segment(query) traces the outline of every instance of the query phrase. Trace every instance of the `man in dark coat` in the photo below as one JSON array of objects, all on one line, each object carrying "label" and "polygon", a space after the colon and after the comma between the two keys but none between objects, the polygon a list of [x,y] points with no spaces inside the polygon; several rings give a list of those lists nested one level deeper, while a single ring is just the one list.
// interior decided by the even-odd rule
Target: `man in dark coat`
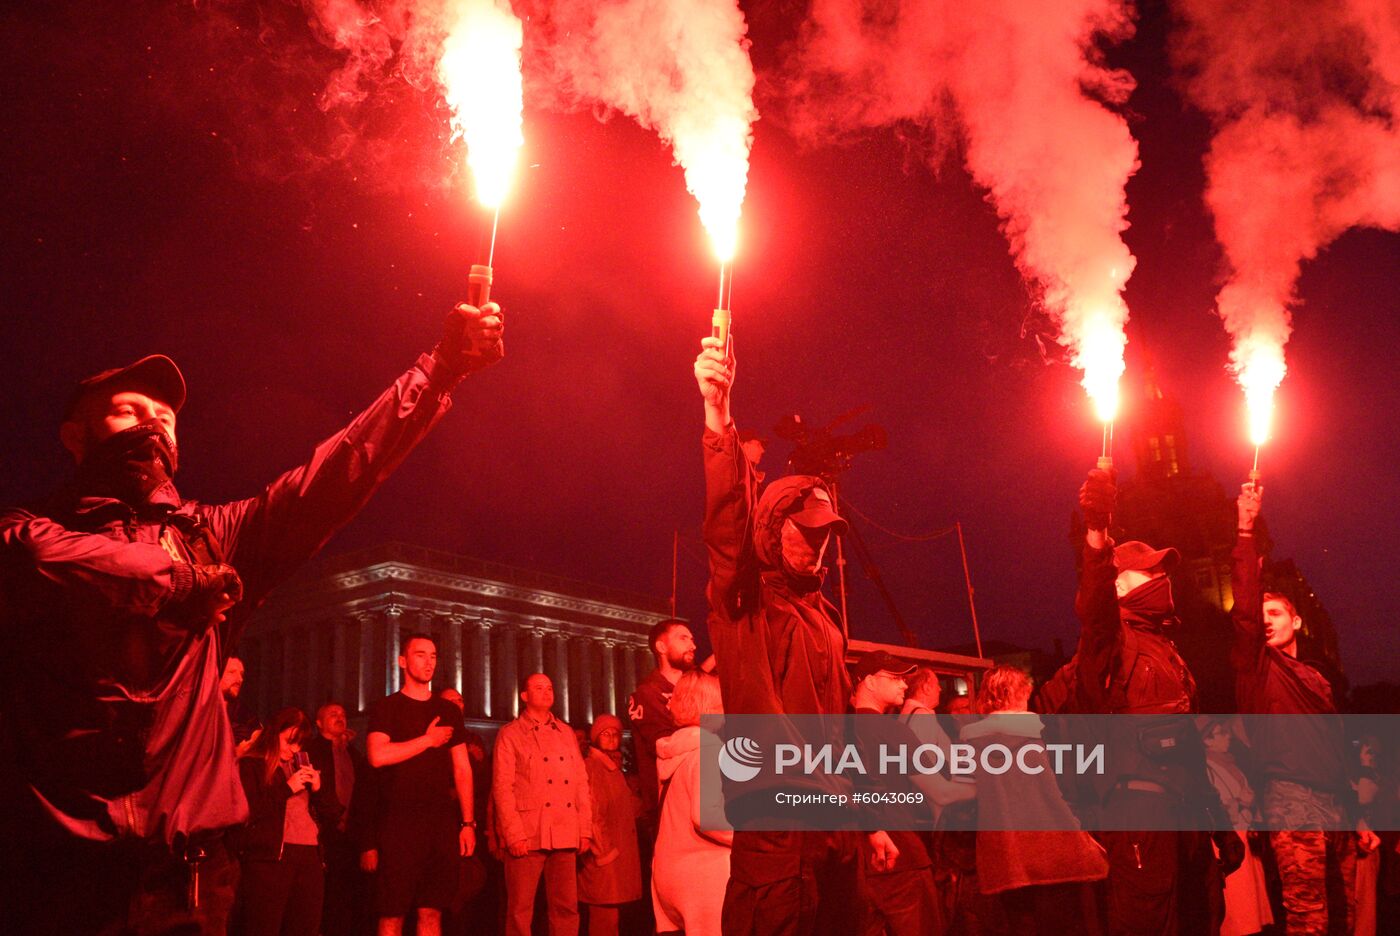
[{"label": "man in dark coat", "polygon": [[303,749],[310,756],[313,767],[320,771],[322,787],[331,793],[343,809],[335,824],[322,830],[321,840],[326,876],[321,928],[324,936],[351,936],[358,930],[357,920],[370,916],[370,883],[359,867],[360,852],[374,847],[374,840],[366,819],[373,815],[374,777],[362,749],[353,742],[354,732],[349,729],[345,707],[337,702],[327,702],[316,713],[316,733],[304,742]]},{"label": "man in dark coat", "polygon": [[[823,559],[832,533],[845,529],[824,482],[814,476],[791,476],[769,482],[759,498],[753,465],[744,455],[729,407],[735,362],[717,338],[706,338],[693,369],[704,401],[705,423],[703,446],[706,486],[704,532],[710,563],[708,626],[717,661],[726,714],[844,715],[850,695],[850,679],[845,666],[846,642],[834,608],[821,593]],[[765,831],[737,828],[734,836],[722,924],[725,935],[854,933],[861,922],[859,847],[855,832]],[[882,867],[893,863],[898,851],[886,833],[869,833],[873,864]]]},{"label": "man in dark coat", "polygon": [[230,863],[220,841],[220,831],[244,821],[248,809],[235,767],[232,729],[219,691],[221,673],[253,608],[355,514],[450,406],[449,393],[464,377],[502,357],[500,309],[489,303],[483,310],[460,304],[448,315],[446,335],[431,355],[424,354],[348,426],[316,447],[309,460],[248,499],[213,506],[183,499],[172,482],[178,465],[175,419],[185,399],[184,379],[170,358],[156,355],[82,381],[65,411],[60,436],[78,464],[73,480],[44,503],[0,513],[0,629],[6,650],[0,663],[0,765],[8,834],[4,884],[14,888],[2,916],[15,932],[96,932],[126,924],[140,932],[162,932],[183,923],[205,932],[223,932]]}]

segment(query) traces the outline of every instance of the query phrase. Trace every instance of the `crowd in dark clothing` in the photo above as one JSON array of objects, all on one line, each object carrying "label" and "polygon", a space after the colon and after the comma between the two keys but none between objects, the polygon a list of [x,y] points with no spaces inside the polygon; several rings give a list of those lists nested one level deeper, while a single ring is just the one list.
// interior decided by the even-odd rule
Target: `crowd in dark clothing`
[{"label": "crowd in dark clothing", "polygon": [[[649,636],[658,669],[641,681],[628,706],[636,767],[624,770],[622,720],[600,714],[583,740],[556,716],[550,674],[530,673],[520,685],[519,714],[489,742],[467,729],[458,691],[432,692],[437,646],[429,634],[401,635],[401,689],[370,705],[362,748],[335,701],[313,714],[285,708],[262,723],[241,704],[237,639],[255,604],[351,517],[447,409],[453,386],[501,356],[498,310],[455,309],[443,341],[299,467],[251,498],[213,507],[181,499],[171,481],[178,462],[174,415],[184,400],[184,380],[168,359],[152,357],[84,381],[70,406],[63,433],[79,464],[75,482],[45,503],[0,514],[0,612],[11,651],[1,663],[0,783],[13,829],[4,851],[5,921],[19,933],[238,932],[253,936],[486,932],[572,934],[683,932],[692,936],[1066,932],[1137,934],[1253,933],[1281,921],[1288,933],[1381,932],[1400,924],[1396,835],[1396,785],[1375,742],[1351,763],[1331,685],[1297,650],[1298,611],[1285,595],[1264,591],[1254,533],[1262,491],[1243,486],[1233,572],[1234,676],[1240,714],[1315,716],[1301,735],[1196,720],[1196,682],[1173,644],[1175,550],[1112,539],[1116,482],[1102,469],[1089,474],[1079,500],[1086,528],[1076,606],[1082,628],[1076,655],[1038,692],[1016,668],[994,666],[955,718],[941,721],[939,675],[879,650],[849,665],[844,621],[822,591],[827,547],[847,526],[824,479],[796,474],[763,483],[729,414],[733,354],[719,339],[706,339],[694,369],[706,407],[703,452],[711,660],[696,666],[694,636],[684,621],[660,621]],[[1040,712],[1144,716],[1174,752],[1170,765],[1154,762],[1147,744],[1114,746],[1123,756],[1081,794],[1112,831],[1087,833],[1052,777],[909,778],[929,800],[932,831],[773,830],[768,780],[706,788],[698,782],[702,714],[886,717],[900,737],[1022,749],[1041,736]],[[1016,815],[1028,806],[1064,815],[1059,832],[1017,831]],[[958,832],[945,819],[974,808],[996,829]],[[784,781],[849,792],[845,778],[814,775]],[[701,819],[718,807],[747,818],[728,830]],[[845,719],[818,720],[836,741]]]}]

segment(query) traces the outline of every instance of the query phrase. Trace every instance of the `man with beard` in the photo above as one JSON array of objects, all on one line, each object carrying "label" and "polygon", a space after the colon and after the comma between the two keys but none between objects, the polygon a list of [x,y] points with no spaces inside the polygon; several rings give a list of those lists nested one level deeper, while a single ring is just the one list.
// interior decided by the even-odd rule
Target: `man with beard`
[{"label": "man with beard", "polygon": [[59,436],[78,464],[73,481],[42,503],[0,513],[0,706],[0,788],[9,829],[0,877],[8,892],[0,916],[13,932],[70,934],[116,930],[224,932],[233,866],[222,844],[222,831],[245,821],[249,811],[235,765],[233,734],[218,685],[251,610],[352,517],[449,408],[451,392],[462,379],[502,357],[500,309],[489,303],[483,310],[461,304],[448,314],[446,335],[345,428],[319,445],[308,460],[248,499],[213,506],[183,499],[172,482],[179,463],[175,424],[186,395],[184,378],[171,359],[156,354],[81,381],[65,410]]},{"label": "man with beard", "polygon": [[[1200,828],[1201,816],[1224,817],[1218,796],[1206,775],[1204,749],[1189,715],[1195,708],[1195,681],[1168,635],[1176,620],[1168,574],[1181,559],[1175,548],[1157,549],[1136,540],[1115,545],[1107,532],[1116,504],[1116,486],[1109,472],[1095,468],[1081,488],[1079,500],[1087,529],[1076,607],[1082,628],[1077,654],[1068,670],[1073,712],[1136,716],[1109,720],[1109,762],[1094,791],[1099,799],[1100,834],[1109,862],[1107,889],[1109,934],[1173,934],[1208,930],[1223,884],[1212,860],[1209,837],[1182,829]],[[1223,862],[1237,867],[1244,857],[1237,836],[1217,835]]]},{"label": "man with beard", "polygon": [[[729,410],[735,361],[720,339],[705,338],[693,369],[705,407],[703,446],[706,486],[704,536],[710,559],[709,623],[726,714],[843,716],[852,688],[845,664],[846,639],[836,620],[836,610],[821,593],[823,560],[832,533],[846,528],[822,479],[812,476],[790,476],[769,482],[760,498],[752,464],[745,456]],[[855,933],[861,914],[858,833],[847,831],[764,831],[736,827],[722,921],[725,935],[766,934]],[[873,866],[892,866],[898,851],[885,832],[869,833]]]},{"label": "man with beard", "polygon": [[379,701],[370,709],[367,742],[368,762],[377,769],[377,849],[376,907],[379,936],[400,936],[407,913],[416,909],[416,932],[421,936],[441,936],[442,913],[453,905],[458,889],[459,857],[474,854],[476,838],[474,782],[462,712],[449,701],[434,695],[430,686],[437,662],[436,641],[428,634],[416,633],[406,636],[397,662],[403,674],[401,690]]},{"label": "man with beard", "polygon": [[653,625],[649,635],[649,644],[657,663],[656,668],[641,681],[628,700],[628,715],[633,733],[634,748],[643,799],[645,826],[654,830],[659,790],[656,761],[656,741],[673,733],[676,727],[669,710],[669,702],[675,686],[683,672],[695,664],[696,643],[690,629],[683,621],[668,619]]},{"label": "man with beard", "polygon": [[235,656],[229,658],[225,665],[220,685],[220,691],[224,698],[236,745],[240,757],[256,737],[262,727],[260,719],[241,701],[241,691],[245,676],[245,667],[241,659]]}]

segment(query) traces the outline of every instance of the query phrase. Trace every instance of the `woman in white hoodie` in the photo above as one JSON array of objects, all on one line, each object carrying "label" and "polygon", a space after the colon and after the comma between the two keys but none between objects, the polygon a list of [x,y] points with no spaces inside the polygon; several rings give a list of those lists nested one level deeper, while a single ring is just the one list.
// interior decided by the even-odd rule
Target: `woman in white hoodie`
[{"label": "woman in white hoodie", "polygon": [[[721,915],[729,872],[732,831],[701,829],[700,770],[700,715],[723,713],[719,678],[695,669],[681,675],[668,706],[678,729],[657,741],[657,763],[662,803],[652,871],[652,894],[658,934],[683,930],[687,936],[720,936]],[[720,791],[717,784],[708,792],[715,815],[719,809]]]}]

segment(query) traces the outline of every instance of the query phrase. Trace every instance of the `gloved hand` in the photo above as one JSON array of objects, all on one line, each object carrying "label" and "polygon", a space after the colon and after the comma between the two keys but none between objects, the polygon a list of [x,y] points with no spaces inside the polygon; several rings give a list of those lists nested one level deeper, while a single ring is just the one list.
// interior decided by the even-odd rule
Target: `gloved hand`
[{"label": "gloved hand", "polygon": [[1087,528],[1095,530],[1106,530],[1116,507],[1116,486],[1113,475],[1108,471],[1096,468],[1091,470],[1079,493],[1079,502]]},{"label": "gloved hand", "polygon": [[194,622],[209,626],[225,621],[225,613],[242,598],[243,590],[241,579],[233,567],[222,563],[191,565],[192,583],[189,591],[181,600],[179,606],[186,616]]},{"label": "gloved hand", "polygon": [[1236,831],[1215,831],[1211,836],[1218,853],[1217,861],[1223,876],[1228,876],[1240,868],[1244,862],[1246,855],[1245,845]]},{"label": "gloved hand", "polygon": [[490,366],[503,358],[503,313],[496,303],[488,302],[481,309],[459,302],[446,316],[443,336],[433,353],[458,376],[465,376]]}]

